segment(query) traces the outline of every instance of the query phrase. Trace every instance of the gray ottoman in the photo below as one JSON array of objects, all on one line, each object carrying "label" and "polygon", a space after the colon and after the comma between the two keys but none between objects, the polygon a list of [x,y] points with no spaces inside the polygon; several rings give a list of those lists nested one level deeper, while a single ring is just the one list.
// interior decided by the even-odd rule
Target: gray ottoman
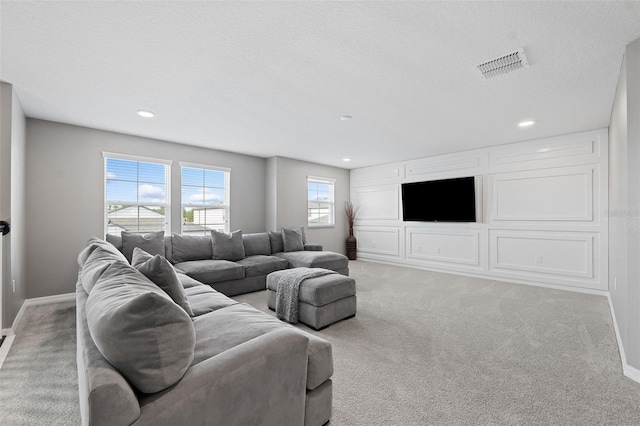
[{"label": "gray ottoman", "polygon": [[[304,280],[300,286],[299,293],[299,306],[298,320],[316,330],[324,328],[338,321],[356,316],[356,284],[354,279],[340,274],[330,274]],[[290,270],[281,270],[270,273],[267,277],[267,303],[270,310],[275,310],[276,304],[276,295],[278,280]]]}]

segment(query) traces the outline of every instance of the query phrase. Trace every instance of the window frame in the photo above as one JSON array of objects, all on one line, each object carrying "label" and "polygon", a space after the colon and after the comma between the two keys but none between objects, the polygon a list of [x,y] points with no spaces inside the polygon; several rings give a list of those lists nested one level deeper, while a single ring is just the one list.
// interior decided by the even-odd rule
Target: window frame
[{"label": "window frame", "polygon": [[[307,175],[307,226],[310,228],[333,228],[336,226],[335,215],[336,210],[335,203],[335,187],[336,179],[332,178],[323,177]],[[331,201],[329,202],[330,210],[329,223],[313,223],[309,222],[309,201],[310,203],[309,194],[309,185],[311,182],[326,184],[330,185]]]},{"label": "window frame", "polygon": [[[182,199],[183,179],[183,168],[199,169],[204,170],[216,171],[225,173],[225,202],[223,205],[225,212],[224,232],[229,234],[230,230],[231,191],[231,168],[186,162],[179,162],[178,164],[180,168],[180,233],[184,235],[184,225],[185,225],[183,213],[185,207],[204,207],[204,208],[218,206],[213,204],[207,205],[195,205],[191,206]],[[202,188],[206,188],[203,184]]]},{"label": "window frame", "polygon": [[[108,211],[109,201],[107,198],[107,183],[108,179],[107,170],[107,163],[109,159],[120,160],[161,165],[165,166],[165,183],[166,201],[162,204],[152,204],[164,207],[165,215],[164,229],[165,235],[171,235],[171,208],[172,204],[171,197],[171,189],[172,181],[171,176],[172,172],[171,168],[174,161],[163,159],[118,153],[106,152],[102,152],[103,160],[103,212],[104,216],[103,220],[105,237],[108,233],[109,227],[109,215]],[[138,201],[127,205],[140,207],[149,205],[149,203]],[[139,179],[135,182],[139,185]],[[139,234],[146,234],[146,231]]]}]

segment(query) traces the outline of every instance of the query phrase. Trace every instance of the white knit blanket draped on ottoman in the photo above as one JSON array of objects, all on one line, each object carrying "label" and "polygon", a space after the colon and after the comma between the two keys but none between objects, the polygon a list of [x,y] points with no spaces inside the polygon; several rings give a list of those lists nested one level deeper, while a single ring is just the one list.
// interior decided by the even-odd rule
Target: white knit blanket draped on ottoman
[{"label": "white knit blanket draped on ottoman", "polygon": [[294,324],[298,322],[299,288],[304,280],[330,274],[336,274],[337,272],[331,270],[320,268],[295,268],[290,270],[279,279],[277,284],[276,301],[276,314],[279,319]]}]

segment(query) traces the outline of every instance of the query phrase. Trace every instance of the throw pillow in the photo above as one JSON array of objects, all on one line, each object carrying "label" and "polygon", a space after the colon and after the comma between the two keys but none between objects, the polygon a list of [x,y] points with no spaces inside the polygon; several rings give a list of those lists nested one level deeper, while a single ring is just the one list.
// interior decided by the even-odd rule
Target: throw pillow
[{"label": "throw pillow", "polygon": [[211,234],[213,255],[213,259],[235,261],[245,258],[245,253],[242,238],[242,230],[234,231],[230,234],[213,230],[212,229]]},{"label": "throw pillow", "polygon": [[183,376],[193,361],[196,340],[194,327],[190,316],[141,273],[127,263],[119,261],[112,264],[103,274],[89,295],[86,305],[87,321],[92,339],[106,360],[110,363],[141,392],[148,393],[158,392],[177,383]]},{"label": "throw pillow", "polygon": [[189,261],[209,259],[213,258],[211,236],[188,236],[174,233],[172,236],[172,260],[174,264]]},{"label": "throw pillow", "polygon": [[290,229],[282,228],[282,235],[284,247],[284,252],[300,251],[304,251],[304,246],[302,236],[302,231],[299,229]]},{"label": "throw pillow", "polygon": [[[121,254],[119,250],[107,241],[94,236],[90,238],[81,251],[78,256],[77,262],[80,267],[84,267],[83,266],[88,258],[95,249],[99,247],[105,250],[110,251],[117,255]],[[123,255],[121,259],[125,259]]]},{"label": "throw pillow", "polygon": [[117,261],[123,262],[127,260],[116,249],[116,253],[101,246],[97,246],[88,257],[84,263],[80,272],[80,278],[84,289],[89,295],[97,282],[110,265]]},{"label": "throw pillow", "polygon": [[284,248],[283,237],[281,232],[276,232],[270,231],[268,232],[269,236],[272,254],[273,253],[277,253],[284,252]]},{"label": "throw pillow", "polygon": [[122,240],[122,252],[130,263],[131,261],[134,247],[139,247],[145,251],[153,255],[158,254],[164,256],[165,252],[164,241],[164,231],[153,232],[146,234],[137,234],[124,231],[121,232]]},{"label": "throw pillow", "polygon": [[267,233],[263,232],[264,233],[244,234],[243,237],[243,243],[245,251],[245,256],[262,255],[271,255],[271,249],[270,238]]},{"label": "throw pillow", "polygon": [[131,264],[144,275],[169,295],[174,302],[180,306],[192,317],[194,316],[193,312],[184,289],[177,275],[175,270],[168,260],[159,255],[153,256],[137,247],[134,250]]}]

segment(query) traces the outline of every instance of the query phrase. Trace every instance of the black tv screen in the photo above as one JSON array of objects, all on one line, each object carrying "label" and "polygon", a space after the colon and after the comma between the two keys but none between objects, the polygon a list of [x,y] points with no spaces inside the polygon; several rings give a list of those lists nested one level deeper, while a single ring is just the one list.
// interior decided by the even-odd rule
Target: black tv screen
[{"label": "black tv screen", "polygon": [[408,183],[402,184],[402,197],[403,221],[445,222],[476,222],[475,177],[458,178]]}]

